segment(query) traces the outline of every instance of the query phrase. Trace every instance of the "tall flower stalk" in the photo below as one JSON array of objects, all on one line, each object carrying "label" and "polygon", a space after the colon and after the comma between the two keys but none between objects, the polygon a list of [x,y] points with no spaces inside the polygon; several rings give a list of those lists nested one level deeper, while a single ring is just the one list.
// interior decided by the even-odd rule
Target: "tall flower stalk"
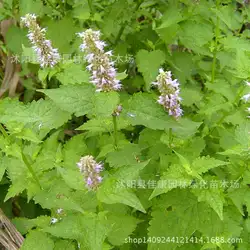
[{"label": "tall flower stalk", "polygon": [[58,52],[58,49],[53,48],[50,40],[46,40],[46,30],[45,28],[41,28],[37,23],[36,16],[35,14],[26,14],[25,17],[21,17],[21,24],[28,28],[29,30],[27,37],[28,37],[32,45],[33,50],[36,52],[39,63],[42,68],[47,67],[54,67],[60,60],[60,56]]},{"label": "tall flower stalk", "polygon": [[102,180],[102,176],[101,178],[100,173],[103,169],[103,165],[100,163],[98,163],[95,161],[93,156],[88,155],[81,158],[77,165],[80,171],[83,175],[86,183],[86,186],[90,189],[91,189],[95,190],[101,182]]},{"label": "tall flower stalk", "polygon": [[104,48],[107,44],[99,39],[101,35],[100,31],[93,31],[92,29],[88,29],[82,33],[78,33],[78,36],[82,38],[83,43],[81,44],[80,48],[86,55],[85,57],[88,63],[87,70],[91,72],[91,81],[96,87],[98,92],[102,91],[106,92],[111,91],[115,91],[120,90],[122,86],[119,80],[116,79],[116,70],[114,67],[114,63],[111,59],[112,51],[104,52]]},{"label": "tall flower stalk", "polygon": [[159,91],[161,95],[159,96],[158,103],[162,105],[168,112],[170,116],[172,116],[177,119],[178,118],[183,114],[183,112],[180,106],[181,98],[179,95],[180,91],[179,84],[177,79],[173,80],[172,79],[172,73],[169,71],[164,72],[164,70],[163,69],[159,69],[159,74],[156,79],[158,81],[151,83],[156,86],[157,86]]}]

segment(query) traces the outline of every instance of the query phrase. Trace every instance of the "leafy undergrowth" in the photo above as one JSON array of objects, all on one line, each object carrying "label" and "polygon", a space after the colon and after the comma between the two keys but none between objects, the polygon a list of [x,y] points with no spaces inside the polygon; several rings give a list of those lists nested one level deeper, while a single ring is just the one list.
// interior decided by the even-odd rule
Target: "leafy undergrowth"
[{"label": "leafy undergrowth", "polygon": [[10,99],[6,93],[0,101],[0,162],[0,206],[25,239],[21,250],[75,249],[96,250],[120,249],[179,250],[213,249],[230,250],[234,249],[249,250],[250,222],[249,218],[250,200],[250,134],[250,124],[248,118],[250,93],[250,52],[249,31],[250,7],[248,1],[207,0],[172,0],[168,1],[152,0],[114,0],[110,1],[44,0],[4,0],[0,15],[1,20],[12,18],[16,21],[9,27],[1,44],[1,53],[21,68],[18,73],[20,89],[16,89],[15,97]]}]

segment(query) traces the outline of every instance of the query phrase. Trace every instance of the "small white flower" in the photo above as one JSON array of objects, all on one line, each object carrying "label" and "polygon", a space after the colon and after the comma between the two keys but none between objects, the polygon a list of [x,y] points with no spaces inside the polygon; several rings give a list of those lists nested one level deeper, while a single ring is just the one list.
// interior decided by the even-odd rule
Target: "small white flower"
[{"label": "small white flower", "polygon": [[54,224],[58,222],[58,219],[56,218],[52,218],[51,220],[51,224]]},{"label": "small white flower", "polygon": [[249,101],[250,97],[250,93],[245,95],[241,98],[241,99],[245,101],[245,102]]},{"label": "small white flower", "polygon": [[56,214],[61,214],[63,210],[64,209],[60,208],[59,209],[58,208],[56,212],[58,213]]}]

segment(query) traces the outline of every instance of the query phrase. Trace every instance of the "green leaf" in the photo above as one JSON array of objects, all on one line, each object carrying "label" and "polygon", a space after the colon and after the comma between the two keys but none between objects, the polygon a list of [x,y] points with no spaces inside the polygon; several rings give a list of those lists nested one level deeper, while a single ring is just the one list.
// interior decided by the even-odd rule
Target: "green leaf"
[{"label": "green leaf", "polygon": [[85,135],[84,134],[80,134],[73,137],[68,141],[64,144],[63,152],[63,156],[64,166],[68,167],[66,168],[75,169],[76,167],[76,163],[79,162],[80,158],[88,153],[87,145],[86,144],[84,139]]},{"label": "green leaf", "polygon": [[203,49],[202,47],[213,39],[213,27],[209,23],[203,22],[196,22],[190,20],[183,22],[181,25],[180,40],[183,45],[185,45],[185,47],[193,50],[197,53],[202,53],[209,54],[208,50]]},{"label": "green leaf", "polygon": [[136,180],[139,176],[140,171],[142,170],[149,164],[150,160],[147,160],[147,161],[134,164],[126,166],[121,167],[115,172],[113,176],[119,180],[123,182],[123,181],[127,181]]},{"label": "green leaf", "polygon": [[0,162],[0,183],[4,175],[5,171],[6,170],[8,165],[7,164],[6,159],[5,161],[5,157],[1,157]]},{"label": "green leaf", "polygon": [[117,151],[113,152],[112,152],[107,155],[107,161],[110,165],[110,166],[115,168],[129,165],[138,163],[137,162],[136,157],[140,155],[140,151],[141,151],[138,145],[136,144],[130,144],[126,145],[123,145],[125,146]]},{"label": "green leaf", "polygon": [[[22,50],[22,45],[25,45],[27,48],[29,45],[28,39],[27,39],[25,30],[18,28],[20,27],[14,26],[12,26],[7,30],[6,35],[6,45],[7,47],[12,53],[18,55],[16,56],[21,56],[23,49]],[[19,57],[16,59],[20,59]]]},{"label": "green leaf", "polygon": [[62,19],[55,22],[52,18],[46,23],[45,24],[46,27],[48,27],[47,32],[47,38],[51,40],[52,42],[53,47],[58,48],[61,53],[69,53],[66,55],[70,55],[72,50],[70,43],[74,38],[77,31],[77,29],[73,22],[71,18],[66,16]]},{"label": "green leaf", "polygon": [[44,231],[49,233],[57,237],[68,239],[73,239],[78,241],[83,249],[96,250],[102,250],[102,245],[107,235],[111,228],[109,223],[107,219],[106,212],[102,212],[98,214],[91,213],[87,214],[70,215],[62,219],[62,220],[51,227],[45,228]]},{"label": "green leaf", "polygon": [[208,203],[214,210],[217,213],[221,220],[223,220],[223,208],[224,198],[222,190],[218,188],[209,188],[207,189],[194,189],[192,190],[194,194],[198,197],[198,201],[200,202],[203,201]]},{"label": "green leaf", "polygon": [[116,74],[116,79],[119,80],[125,80],[123,79],[127,78],[128,74],[127,75],[126,71],[119,73]]},{"label": "green leaf", "polygon": [[164,63],[165,59],[165,55],[161,50],[157,50],[150,52],[149,52],[145,50],[141,50],[137,53],[136,58],[136,62],[138,66],[138,70],[142,73],[146,84],[145,87],[146,91],[149,91],[152,82],[156,80],[160,66]]},{"label": "green leaf", "polygon": [[[233,30],[237,30],[241,28],[242,23],[243,19],[239,12],[237,11],[236,10],[234,5],[227,5],[225,6],[221,6],[218,10],[216,9],[213,10],[220,19],[227,25],[229,29]],[[233,16],[232,14],[233,12]]]},{"label": "green leaf", "polygon": [[91,84],[83,84],[79,86],[75,85],[76,86],[61,86],[60,88],[56,89],[39,90],[39,92],[41,92],[48,96],[57,106],[63,110],[67,111],[78,116],[82,116],[92,111],[93,107],[93,101],[95,90],[93,85]]},{"label": "green leaf", "polygon": [[[196,230],[203,231],[203,227],[207,227],[211,225],[211,228],[213,223],[217,223],[218,219],[213,217],[215,213],[203,202],[198,202],[195,196],[188,190],[182,190],[176,189],[169,192],[156,202],[152,209],[152,217],[148,231],[148,237],[169,237],[170,239],[173,237],[190,237]],[[162,242],[156,243],[152,242],[148,244],[148,250],[161,250],[170,249],[172,250],[177,249],[178,246],[182,245],[181,243],[171,241],[167,243],[167,239],[165,244],[162,244]],[[215,236],[217,232],[213,232]]]},{"label": "green leaf", "polygon": [[[108,117],[106,118],[98,118],[92,119],[84,123],[84,124],[77,128],[77,130],[85,130],[93,132],[112,132],[114,129],[113,119],[112,117]],[[130,125],[129,121],[123,117],[119,116],[115,119],[117,119],[117,131],[124,129]]]},{"label": "green leaf", "polygon": [[50,183],[50,187],[44,189],[37,192],[34,198],[34,201],[42,206],[42,208],[46,208],[50,209],[55,208],[55,209],[62,208],[66,210],[72,210],[80,212],[83,212],[83,209],[71,198],[71,194],[69,189],[63,181],[59,180],[54,180],[54,181]]},{"label": "green leaf", "polygon": [[20,5],[19,3],[20,9],[20,16],[24,16],[29,13],[35,14],[41,16],[43,15],[43,3],[39,0],[20,0]]},{"label": "green leaf", "polygon": [[75,243],[71,241],[65,240],[57,240],[55,243],[55,245],[54,250],[75,250]]},{"label": "green leaf", "polygon": [[42,100],[34,101],[25,105],[22,103],[15,100],[9,100],[3,99],[5,100],[0,101],[0,112],[1,116],[0,121],[5,124],[10,124],[14,122],[20,126],[20,124],[24,126],[27,125],[31,126],[37,133],[41,130],[50,130],[54,128],[57,128],[61,126],[70,119],[70,114],[67,112],[61,110],[53,104],[53,102],[49,100]]},{"label": "green leaf", "polygon": [[36,143],[40,143],[42,142],[32,130],[27,128],[23,128],[21,132],[15,134],[15,137],[18,138],[29,141]]},{"label": "green leaf", "polygon": [[164,172],[157,184],[156,188],[153,191],[149,199],[151,199],[161,194],[166,193],[173,189],[178,187],[185,188],[189,186],[192,182],[193,178],[187,174],[185,170],[180,165],[174,164],[170,166],[167,172]]},{"label": "green leaf", "polygon": [[72,85],[76,84],[87,83],[89,82],[89,78],[90,76],[88,72],[82,69],[82,65],[75,64],[71,63],[72,64],[67,64],[64,66],[63,64],[63,71],[56,74],[55,77],[64,85]]},{"label": "green leaf", "polygon": [[125,240],[135,229],[139,221],[138,219],[129,215],[119,214],[115,214],[113,213],[108,215],[108,220],[112,228],[108,235],[108,240],[112,245],[117,246],[123,245]]},{"label": "green leaf", "polygon": [[95,93],[94,99],[93,102],[93,109],[91,113],[94,117],[106,117],[111,115],[117,107],[119,103],[119,94],[116,92],[101,93],[103,92],[99,93]]},{"label": "green leaf", "polygon": [[22,246],[20,249],[23,250],[32,250],[30,249],[37,250],[53,250],[54,248],[54,243],[52,239],[45,233],[38,231],[33,231],[29,233]]},{"label": "green leaf", "polygon": [[180,8],[179,8],[175,5],[170,5],[164,13],[161,19],[162,23],[161,24],[157,29],[166,28],[173,25],[174,24],[176,24],[184,20],[184,18],[181,12]]},{"label": "green leaf", "polygon": [[250,212],[250,199],[249,188],[247,187],[240,187],[242,188],[233,189],[232,188],[228,194],[228,197],[232,200],[234,204],[242,215],[244,216],[243,205],[246,205],[247,207],[247,211]]},{"label": "green leaf", "polygon": [[177,124],[176,123],[176,122],[172,120],[162,106],[158,104],[151,94],[141,93],[136,93],[138,94],[134,94],[132,98],[125,104],[124,105],[122,116],[126,116],[129,122],[133,125],[144,125],[144,126],[155,130],[158,129],[162,130],[171,128],[172,127]]},{"label": "green leaf", "polygon": [[59,166],[57,169],[68,186],[76,190],[86,190],[84,179],[79,170],[79,169],[76,168],[75,170],[60,168]]},{"label": "green leaf", "polygon": [[144,213],[146,213],[146,212],[137,196],[130,190],[125,187],[122,186],[117,180],[113,178],[109,178],[101,185],[97,192],[97,196],[98,200],[107,204],[112,204],[121,203],[132,207]]},{"label": "green leaf", "polygon": [[198,173],[198,174],[202,174],[207,172],[208,170],[221,166],[229,164],[230,163],[226,162],[212,158],[208,156],[203,156],[205,157],[200,157],[196,159],[192,162],[192,169]]},{"label": "green leaf", "polygon": [[45,216],[40,216],[34,219],[30,219],[22,217],[18,217],[13,219],[12,222],[20,233],[23,235],[30,231],[31,229],[35,227],[39,227],[41,228],[49,226],[51,221],[51,217]]}]

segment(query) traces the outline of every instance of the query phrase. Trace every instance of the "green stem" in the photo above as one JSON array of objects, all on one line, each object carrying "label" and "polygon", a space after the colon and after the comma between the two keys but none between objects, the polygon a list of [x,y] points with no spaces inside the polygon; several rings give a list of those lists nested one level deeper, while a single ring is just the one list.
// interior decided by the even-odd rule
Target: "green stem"
[{"label": "green stem", "polygon": [[33,169],[28,160],[22,151],[21,155],[22,153],[22,157],[23,161],[33,177],[36,182],[40,188],[41,190],[42,188],[42,187],[38,178],[36,174]]},{"label": "green stem", "polygon": [[113,116],[113,120],[114,132],[114,148],[117,149],[118,142],[117,129],[117,118],[114,114]]},{"label": "green stem", "polygon": [[[216,66],[217,58],[218,43],[219,31],[220,31],[219,28],[219,19],[218,14],[216,19],[215,36],[215,42],[213,54],[212,70],[211,77],[211,83],[214,83],[215,79]],[[216,9],[218,9],[219,5],[219,0],[216,0]]]},{"label": "green stem", "polygon": [[0,130],[6,139],[8,139],[8,135],[2,124],[0,124]]},{"label": "green stem", "polygon": [[46,0],[46,1],[50,6],[53,10],[54,9],[59,12],[63,15],[64,13],[62,9],[60,7],[58,11],[55,6],[52,4],[50,0]]},{"label": "green stem", "polygon": [[173,135],[172,131],[173,132],[171,127],[170,129],[169,127],[169,147],[172,148]]},{"label": "green stem", "polygon": [[[120,28],[120,29],[114,43],[114,45],[118,45],[117,44],[119,41],[128,23],[129,22],[125,22]],[[139,0],[136,6],[135,11],[136,12],[139,8],[140,6],[143,2],[143,0]]]},{"label": "green stem", "polygon": [[93,14],[93,9],[92,0],[88,0],[88,4],[90,11],[91,17]]},{"label": "green stem", "polygon": [[[21,152],[22,157],[23,161],[32,175],[34,179],[37,183],[42,190],[42,188],[38,178],[35,173],[23,152]],[[10,142],[9,137],[9,136],[4,128],[2,124],[0,124],[0,130],[6,139]]]}]

